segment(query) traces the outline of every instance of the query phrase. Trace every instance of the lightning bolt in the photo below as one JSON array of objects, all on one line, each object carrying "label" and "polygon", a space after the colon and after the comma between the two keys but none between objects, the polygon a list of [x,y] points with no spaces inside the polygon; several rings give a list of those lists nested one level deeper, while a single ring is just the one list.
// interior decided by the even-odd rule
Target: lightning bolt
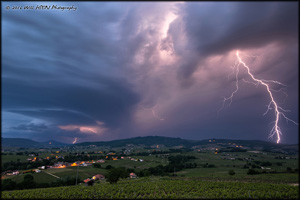
[{"label": "lightning bolt", "polygon": [[153,117],[161,121],[162,121],[165,119],[160,117],[156,114],[155,109],[157,106],[156,104],[155,106],[154,106],[151,108],[147,108],[143,107],[144,110],[151,109],[151,110]]},{"label": "lightning bolt", "polygon": [[73,142],[74,145],[77,141],[77,138],[76,136]]},{"label": "lightning bolt", "polygon": [[155,112],[154,108],[151,109],[152,111],[153,116],[159,120],[163,121],[164,119],[158,116]]},{"label": "lightning bolt", "polygon": [[[237,58],[234,65],[232,68],[232,73],[230,74],[235,74],[235,81],[236,79],[235,86],[236,86],[234,91],[233,91],[229,97],[224,97],[223,102],[223,104],[219,111],[223,109],[225,105],[225,104],[228,100],[229,102],[228,106],[230,106],[232,102],[234,95],[238,92],[239,88],[239,84],[238,86],[239,81],[238,77],[239,73],[239,68],[240,66],[244,67],[247,71],[247,73],[254,82],[247,81],[243,79],[244,82],[254,84],[257,88],[259,85],[263,85],[266,89],[267,93],[268,94],[270,98],[270,102],[267,106],[267,110],[263,115],[263,116],[267,114],[270,110],[274,109],[275,119],[275,121],[271,122],[275,124],[274,125],[270,132],[269,137],[273,138],[276,134],[277,138],[277,143],[279,143],[281,139],[280,137],[282,134],[281,130],[278,124],[281,116],[288,122],[289,121],[297,125],[299,124],[289,118],[283,113],[286,112],[291,112],[288,110],[286,110],[280,107],[276,101],[274,99],[272,91],[273,92],[282,92],[282,88],[278,90],[275,90],[271,89],[269,84],[271,83],[280,85],[285,86],[287,86],[277,81],[271,80],[258,79],[254,77],[254,76],[250,71],[250,69],[246,64],[241,58],[239,54],[239,50],[235,53]],[[286,96],[287,96],[287,94],[283,92]]]}]

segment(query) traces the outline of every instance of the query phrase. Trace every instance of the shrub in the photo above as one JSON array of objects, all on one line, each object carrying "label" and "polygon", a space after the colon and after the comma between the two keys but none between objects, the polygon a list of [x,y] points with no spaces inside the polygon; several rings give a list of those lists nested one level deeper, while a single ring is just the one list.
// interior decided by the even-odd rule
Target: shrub
[{"label": "shrub", "polygon": [[2,183],[2,190],[14,190],[16,186],[16,182],[11,180],[12,179],[5,179]]},{"label": "shrub", "polygon": [[105,169],[109,169],[108,170],[115,168],[111,165],[107,165]]},{"label": "shrub", "polygon": [[253,169],[249,169],[247,173],[249,175],[260,174],[260,172]]},{"label": "shrub", "polygon": [[291,171],[293,170],[289,167],[287,167],[286,171],[289,173],[293,172]]},{"label": "shrub", "polygon": [[115,169],[110,169],[110,170],[106,178],[107,178],[107,181],[112,184],[113,183],[118,183],[116,182],[120,179],[118,178],[125,178],[129,176],[129,174],[125,168],[113,168]]},{"label": "shrub", "polygon": [[97,168],[101,168],[101,164],[97,163],[95,163],[94,162],[93,167]]},{"label": "shrub", "polygon": [[229,170],[228,174],[229,172],[229,175],[235,175],[235,171],[233,170]]}]

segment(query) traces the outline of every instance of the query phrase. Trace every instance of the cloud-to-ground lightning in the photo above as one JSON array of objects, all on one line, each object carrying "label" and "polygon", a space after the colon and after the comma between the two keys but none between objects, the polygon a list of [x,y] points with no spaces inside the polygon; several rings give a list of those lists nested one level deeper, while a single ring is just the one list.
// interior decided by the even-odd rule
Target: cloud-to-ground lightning
[{"label": "cloud-to-ground lightning", "polygon": [[[273,121],[274,125],[271,130],[269,136],[270,137],[277,136],[277,143],[279,143],[281,139],[280,137],[282,134],[281,130],[278,124],[281,116],[288,122],[289,121],[297,125],[299,124],[289,118],[283,113],[285,112],[289,112],[289,110],[284,110],[286,109],[281,108],[275,100],[272,92],[282,92],[282,88],[278,90],[271,89],[269,84],[272,83],[284,86],[287,86],[277,81],[271,80],[258,79],[254,77],[254,75],[250,72],[250,68],[247,65],[241,58],[239,54],[239,50],[235,53],[237,58],[234,65],[232,69],[235,74],[236,81],[235,84],[236,87],[229,97],[225,98],[224,96],[223,104],[220,110],[223,109],[226,102],[229,101],[229,107],[232,102],[233,96],[234,98],[235,93],[237,93],[239,89],[239,81],[238,77],[239,73],[239,67],[242,66],[246,69],[247,73],[254,82],[250,82],[243,79],[243,81],[247,83],[251,83],[257,86],[262,85],[266,88],[267,93],[270,98],[270,102],[267,106],[267,111],[262,115],[266,115],[273,107],[275,116],[275,121]],[[286,92],[284,94],[287,96]]]},{"label": "cloud-to-ground lightning", "polygon": [[153,116],[159,120],[163,121],[165,119],[160,117],[156,114],[156,113],[154,109],[154,108],[151,109],[152,111]]},{"label": "cloud-to-ground lightning", "polygon": [[155,110],[157,106],[156,104],[155,106],[154,106],[151,108],[147,108],[143,107],[144,110],[148,109],[152,109],[151,110],[153,117],[161,121],[162,121],[165,119],[161,117],[156,114]]},{"label": "cloud-to-ground lightning", "polygon": [[73,142],[74,145],[77,141],[77,138],[76,136]]}]

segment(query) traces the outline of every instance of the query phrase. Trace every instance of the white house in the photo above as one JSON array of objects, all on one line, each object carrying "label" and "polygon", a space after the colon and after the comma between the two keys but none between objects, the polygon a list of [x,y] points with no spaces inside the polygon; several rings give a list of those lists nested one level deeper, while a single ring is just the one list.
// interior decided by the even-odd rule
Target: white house
[{"label": "white house", "polygon": [[18,175],[19,173],[19,171],[13,171],[13,175]]}]

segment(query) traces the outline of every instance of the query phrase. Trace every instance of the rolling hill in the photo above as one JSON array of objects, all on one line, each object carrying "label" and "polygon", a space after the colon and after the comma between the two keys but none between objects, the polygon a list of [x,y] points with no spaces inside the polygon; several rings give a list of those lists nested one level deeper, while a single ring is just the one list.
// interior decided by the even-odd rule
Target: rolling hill
[{"label": "rolling hill", "polygon": [[[20,138],[1,138],[2,141],[1,142],[2,147],[12,147],[29,148],[43,148],[60,147],[66,146],[70,144],[68,144],[57,142],[53,140],[44,142],[39,142],[28,139]],[[51,141],[51,145],[50,143]]]},{"label": "rolling hill", "polygon": [[169,148],[172,147],[178,147],[189,148],[196,147],[200,148],[213,147],[219,147],[221,148],[241,146],[249,150],[260,150],[277,152],[288,153],[298,153],[299,148],[297,144],[292,145],[290,144],[278,144],[270,142],[258,140],[241,140],[219,139],[193,140],[189,140],[185,139],[168,137],[158,136],[147,136],[143,137],[138,137],[116,140],[109,141],[87,142],[80,143],[74,144],[67,144],[58,142],[53,140],[49,141],[41,142],[37,142],[29,139],[15,138],[2,138],[2,147],[23,147],[27,148],[31,147],[40,148],[48,148],[70,146],[88,146],[93,145],[97,146],[118,147],[123,147],[129,145],[141,145],[146,147],[150,147],[154,145],[162,145]]},{"label": "rolling hill", "polygon": [[286,153],[290,153],[294,154],[298,152],[298,145],[296,144],[292,145],[288,144],[278,144],[270,142],[258,140],[238,140],[222,139],[218,139],[194,140],[190,140],[178,138],[165,137],[161,136],[147,136],[145,137],[137,137],[125,139],[109,141],[91,142],[86,142],[75,144],[77,146],[87,146],[91,145],[100,146],[121,147],[129,144],[136,145],[142,145],[148,147],[155,145],[163,145],[167,147],[171,147],[180,146],[187,148],[191,148],[196,146],[205,147],[235,147],[236,145],[241,146],[250,150],[260,150]]}]

